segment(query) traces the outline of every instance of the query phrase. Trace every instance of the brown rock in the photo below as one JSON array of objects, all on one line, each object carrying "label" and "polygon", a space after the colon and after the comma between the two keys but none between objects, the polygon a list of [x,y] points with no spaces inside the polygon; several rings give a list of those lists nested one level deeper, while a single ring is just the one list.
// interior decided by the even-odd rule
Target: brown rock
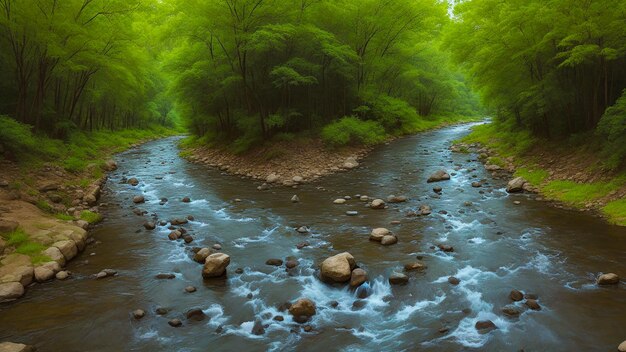
[{"label": "brown rock", "polygon": [[206,259],[202,272],[203,278],[208,278],[219,277],[225,275],[227,266],[230,264],[230,258],[227,254],[221,253],[217,253],[209,255]]},{"label": "brown rock", "polygon": [[372,231],[369,238],[372,242],[373,241],[381,242],[384,236],[390,235],[391,233],[388,229],[384,228],[376,228],[372,230]]},{"label": "brown rock", "polygon": [[322,277],[331,280],[335,282],[347,282],[351,277],[352,270],[356,265],[354,258],[350,253],[344,252],[328,258],[322,262],[321,267],[321,273]]},{"label": "brown rock", "polygon": [[538,304],[536,300],[532,299],[527,299],[525,303],[530,309],[535,310],[541,310],[541,308],[539,304]]},{"label": "brown rock", "polygon": [[296,317],[303,316],[310,317],[316,314],[316,304],[308,298],[300,298],[294,303],[289,307],[289,313]]},{"label": "brown rock", "polygon": [[512,290],[509,295],[509,298],[514,301],[520,301],[522,300],[524,296],[523,293],[517,290]]},{"label": "brown rock", "polygon": [[601,275],[600,275],[597,280],[597,284],[600,285],[614,285],[619,284],[620,280],[619,276],[613,273],[609,273]]},{"label": "brown rock", "polygon": [[485,334],[495,329],[497,329],[497,326],[490,320],[482,320],[484,321],[480,321],[476,322],[475,327],[478,332],[482,334]]},{"label": "brown rock", "polygon": [[367,281],[367,272],[364,270],[360,268],[354,268],[356,269],[352,270],[350,281],[350,285],[351,287],[355,287],[359,286],[366,281]]}]

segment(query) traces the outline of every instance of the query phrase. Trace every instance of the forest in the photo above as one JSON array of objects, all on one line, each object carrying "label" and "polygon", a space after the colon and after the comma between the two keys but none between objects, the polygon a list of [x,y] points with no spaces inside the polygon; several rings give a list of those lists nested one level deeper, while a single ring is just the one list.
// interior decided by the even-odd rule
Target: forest
[{"label": "forest", "polygon": [[[320,137],[329,145],[377,144],[391,136],[412,133],[442,121],[454,121],[470,116],[493,116],[502,130],[528,131],[535,137],[559,140],[582,136],[602,150],[611,168],[621,167],[625,156],[626,86],[626,5],[623,1],[533,0],[476,0],[451,3],[435,0],[338,0],[217,0],[205,1],[1,0],[0,5],[0,114],[6,131],[16,122],[29,126],[34,134],[64,140],[81,131],[115,130],[156,126],[181,126],[204,143],[232,146],[234,151],[244,151],[271,140],[293,139],[297,135]],[[16,149],[5,135],[4,149]]]}]

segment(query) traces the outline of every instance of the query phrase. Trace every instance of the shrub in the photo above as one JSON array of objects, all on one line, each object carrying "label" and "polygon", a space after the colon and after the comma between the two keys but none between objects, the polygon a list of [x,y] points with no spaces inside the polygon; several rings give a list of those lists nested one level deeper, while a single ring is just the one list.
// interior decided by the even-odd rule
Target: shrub
[{"label": "shrub", "polygon": [[605,159],[605,166],[610,169],[617,169],[625,166],[626,154],[626,143],[623,142],[626,140],[626,89],[614,105],[607,109],[601,119],[596,130],[598,135],[602,138],[602,154]]},{"label": "shrub", "polygon": [[324,141],[331,146],[342,146],[352,144],[372,145],[383,142],[387,137],[385,130],[382,125],[377,122],[369,120],[365,121],[361,120],[354,116],[347,116],[324,127],[321,134]]}]

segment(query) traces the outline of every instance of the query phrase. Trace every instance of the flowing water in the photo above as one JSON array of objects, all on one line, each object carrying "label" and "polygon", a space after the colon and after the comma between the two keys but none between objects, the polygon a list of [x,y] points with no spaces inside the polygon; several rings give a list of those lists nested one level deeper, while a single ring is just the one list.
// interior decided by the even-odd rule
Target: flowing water
[{"label": "flowing water", "polygon": [[[74,278],[30,287],[24,299],[0,306],[0,340],[19,341],[37,345],[40,351],[292,351],[470,351],[611,351],[626,338],[626,285],[599,288],[593,281],[600,272],[626,273],[626,231],[585,214],[555,208],[526,195],[506,195],[504,181],[493,180],[473,155],[450,153],[449,143],[468,132],[468,125],[460,125],[401,139],[373,151],[358,169],[328,177],[296,189],[282,187],[257,192],[255,183],[184,161],[177,155],[176,138],[154,141],[118,156],[119,170],[111,174],[103,200],[110,205],[104,209],[105,221],[91,232],[97,242],[69,265]],[[361,309],[354,308],[355,293],[344,286],[331,286],[318,281],[316,270],[322,259],[347,250],[368,273],[372,292]],[[190,246],[210,246],[218,242],[231,257],[228,278],[202,281],[201,265],[189,259]],[[193,215],[196,219],[185,226],[196,240],[190,244],[168,240],[166,226],[149,232],[141,226],[154,213],[160,220]],[[304,332],[278,305],[305,296],[317,302],[317,313],[310,323],[314,331]],[[515,304],[524,312],[516,319],[507,318],[500,309],[510,303],[508,295],[512,288],[539,295],[540,311],[526,310],[521,301]],[[358,194],[385,198],[391,194],[409,196],[407,203],[390,204],[387,210],[371,210],[354,198],[343,205],[333,205],[334,198]],[[429,267],[424,273],[409,273],[410,281],[406,286],[390,286],[386,279],[394,271],[402,271],[403,264],[414,261],[418,255]],[[444,189],[439,197],[425,181],[432,171],[443,168],[451,170],[460,167],[451,180],[439,183]],[[399,237],[399,244],[387,247],[367,240],[373,227],[387,227]],[[268,258],[296,257],[300,264],[292,271],[264,264]],[[133,214],[131,197],[142,192],[148,201],[140,206],[149,212],[144,218]],[[499,328],[481,336],[474,328],[476,320],[491,319]],[[184,314],[189,308],[200,308],[211,318],[198,322],[186,321]],[[423,204],[431,205],[433,214],[422,217],[406,217],[406,213]],[[105,268],[117,269],[118,276],[94,281],[92,275]],[[256,318],[268,325],[263,336],[250,334]],[[138,177],[141,185],[134,187],[119,182],[122,177]],[[452,245],[456,251],[446,254],[432,247],[442,243]],[[170,280],[155,280],[155,274],[173,272],[177,278]],[[139,322],[130,313],[140,307],[148,312]],[[312,233],[301,235],[293,229],[301,224],[309,227]],[[179,317],[184,325],[179,328],[170,327],[167,321]],[[153,313],[158,306],[170,309],[164,317]],[[483,188],[471,188],[471,181],[484,179]],[[456,287],[446,279],[453,275],[462,281]],[[199,288],[194,294],[183,291],[189,284]],[[298,251],[296,244],[307,240],[311,245]],[[346,210],[358,210],[359,216],[345,216]],[[300,204],[289,201],[293,194],[300,196]],[[273,321],[274,315],[284,315],[284,322]],[[179,201],[183,196],[191,196],[191,204]],[[161,197],[170,199],[166,205],[158,205]],[[332,300],[340,303],[335,309],[328,305]],[[235,268],[244,268],[244,274],[235,274]]]}]

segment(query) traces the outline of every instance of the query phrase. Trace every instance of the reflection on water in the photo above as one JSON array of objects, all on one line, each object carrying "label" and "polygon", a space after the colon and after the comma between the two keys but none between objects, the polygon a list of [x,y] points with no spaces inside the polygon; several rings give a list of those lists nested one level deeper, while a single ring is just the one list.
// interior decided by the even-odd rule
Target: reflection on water
[{"label": "reflection on water", "polygon": [[[258,192],[254,183],[188,163],[178,157],[174,138],[152,142],[118,156],[120,169],[111,175],[103,201],[109,204],[105,211],[106,220],[91,233],[100,243],[90,247],[69,266],[74,279],[31,287],[23,300],[0,306],[0,339],[35,344],[42,351],[138,351],[275,350],[327,351],[396,350],[458,351],[470,348],[499,351],[613,350],[624,338],[626,296],[623,287],[599,288],[592,282],[599,272],[626,273],[626,230],[578,213],[553,208],[524,195],[506,195],[503,181],[492,180],[473,155],[450,153],[448,143],[467,132],[468,125],[448,128],[398,140],[373,152],[357,170],[335,175],[297,189],[281,188]],[[317,279],[316,267],[322,259],[342,251],[350,251],[370,278],[370,297],[356,305],[356,293],[345,286],[326,285]],[[218,242],[231,257],[228,278],[203,282],[200,266],[189,257],[190,247],[209,247]],[[148,217],[165,220],[193,215],[194,219],[185,226],[195,239],[191,244],[167,239],[168,229],[163,226],[149,232],[142,225]],[[305,332],[279,305],[305,296],[317,302],[317,314],[311,322],[312,332]],[[369,210],[357,199],[335,206],[334,198],[359,194],[384,198],[392,194],[409,196],[408,203],[390,204],[387,210]],[[518,318],[508,319],[500,309],[511,303],[507,295],[513,288],[539,295],[540,311],[527,310],[521,302],[515,304],[522,313]],[[425,272],[411,272],[408,286],[390,286],[387,277],[418,257],[429,267]],[[400,238],[397,245],[384,247],[367,240],[374,227],[387,227]],[[440,196],[432,192],[432,185],[425,182],[430,173],[442,167],[456,173],[450,181],[439,183],[444,188]],[[292,270],[265,265],[267,259],[294,257],[300,264]],[[132,196],[143,193],[148,201],[140,206],[149,213],[142,218],[132,213]],[[487,334],[478,334],[473,325],[483,319],[491,319],[499,328]],[[198,322],[187,321],[183,315],[191,308],[201,308],[209,318]],[[89,276],[105,268],[116,269],[118,277],[95,281]],[[424,203],[431,206],[434,213],[425,217],[405,217]],[[257,319],[267,326],[262,337],[250,333]],[[133,320],[129,312],[141,307],[149,314],[140,321]],[[119,182],[122,177],[138,177],[141,185],[134,187]],[[154,275],[166,272],[176,273],[175,280],[156,280]],[[454,246],[454,252],[444,253],[435,249],[440,243]],[[184,327],[171,328],[166,321],[181,318]],[[301,235],[293,229],[307,225],[311,233]],[[471,188],[472,181],[484,179],[483,188]],[[461,280],[455,287],[447,281],[450,275]],[[359,216],[346,217],[346,210],[359,210]],[[199,288],[195,293],[184,292],[188,284]],[[168,313],[161,317],[153,311],[165,307]],[[310,245],[299,250],[295,245],[307,241]],[[289,201],[297,193],[301,203]],[[163,196],[170,201],[160,206]],[[180,202],[187,195],[191,203]]]}]

